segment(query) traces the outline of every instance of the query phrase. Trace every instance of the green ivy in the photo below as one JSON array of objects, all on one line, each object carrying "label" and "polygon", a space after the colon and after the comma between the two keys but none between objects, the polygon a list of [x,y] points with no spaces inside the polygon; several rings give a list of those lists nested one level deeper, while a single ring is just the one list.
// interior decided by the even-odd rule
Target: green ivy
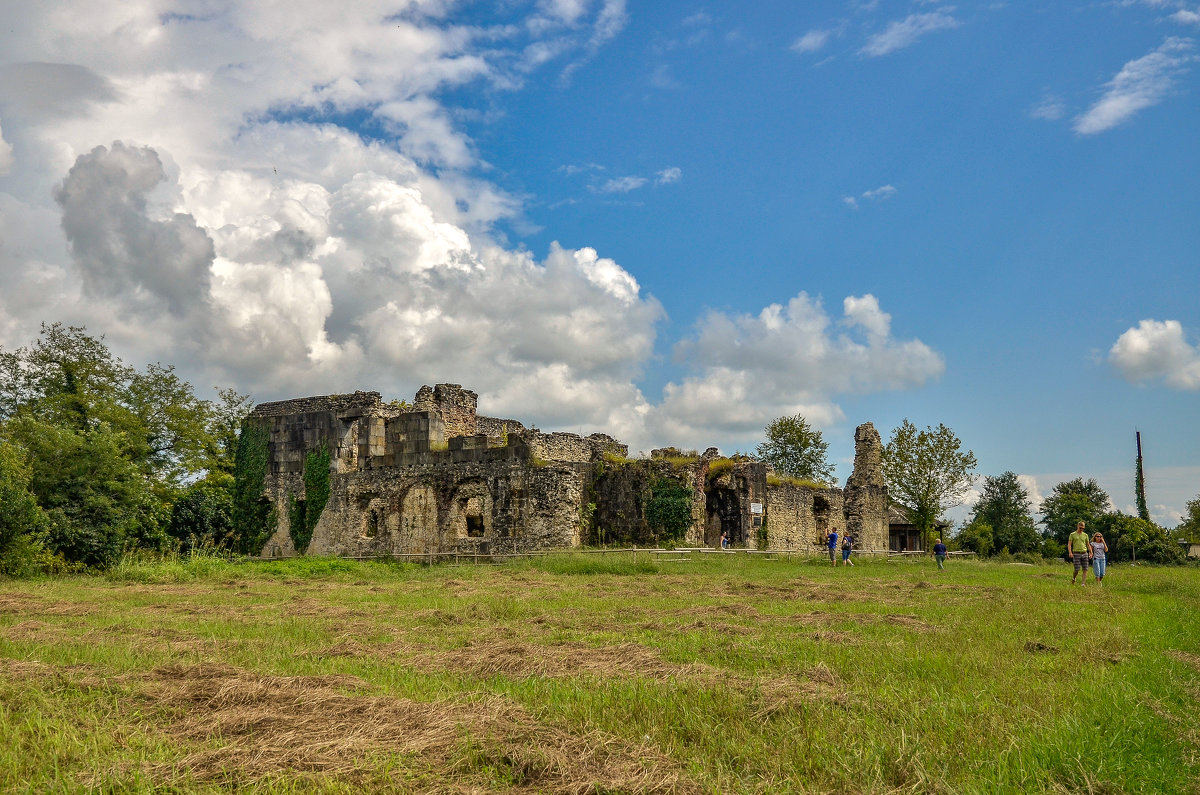
[{"label": "green ivy", "polygon": [[289,495],[288,504],[288,512],[289,534],[297,551],[303,554],[311,538],[311,533],[308,529],[306,520],[307,510],[307,500],[299,499],[294,495]]},{"label": "green ivy", "polygon": [[668,542],[675,541],[683,537],[692,524],[692,513],[693,491],[672,478],[660,478],[652,483],[649,494],[645,502],[644,513],[645,519],[658,540]]},{"label": "green ivy", "polygon": [[267,470],[269,446],[269,431],[264,425],[247,419],[241,425],[235,453],[232,518],[234,527],[234,544],[237,550],[245,554],[258,554],[273,532],[274,509],[269,502],[263,499],[263,493]]},{"label": "green ivy", "polygon": [[296,549],[302,553],[309,546],[316,525],[328,500],[330,492],[329,472],[331,459],[327,446],[323,443],[319,449],[307,454],[305,462],[304,482],[305,488],[305,501],[296,501],[299,505],[297,512],[298,516],[290,517],[290,533]]}]

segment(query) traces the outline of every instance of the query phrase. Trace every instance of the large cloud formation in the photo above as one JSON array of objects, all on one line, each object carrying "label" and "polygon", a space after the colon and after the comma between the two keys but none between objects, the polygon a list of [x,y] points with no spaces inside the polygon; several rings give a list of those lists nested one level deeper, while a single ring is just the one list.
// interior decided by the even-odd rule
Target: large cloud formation
[{"label": "large cloud formation", "polygon": [[[623,0],[540,0],[515,22],[479,27],[454,23],[441,0],[371,0],[343,7],[307,0],[285,4],[150,0],[98,3],[24,4],[8,14],[0,45],[0,345],[24,345],[47,319],[86,324],[130,360],[173,362],[198,385],[231,384],[262,399],[372,387],[404,397],[422,383],[458,381],[480,391],[482,409],[555,427],[615,432],[640,449],[667,442],[692,445],[756,433],[771,416],[804,410],[820,425],[840,420],[837,394],[914,386],[941,373],[941,358],[921,342],[893,340],[888,316],[871,295],[847,299],[836,322],[806,293],[749,317],[709,313],[675,352],[685,375],[666,385],[662,402],[649,401],[637,384],[652,363],[665,312],[624,267],[591,248],[552,247],[543,257],[501,243],[493,225],[520,214],[520,201],[485,179],[483,160],[439,96],[448,89],[516,90],[538,70],[557,61],[563,80],[620,31],[626,17]],[[382,134],[368,140],[338,119],[367,117]],[[749,408],[735,423],[712,407],[733,401]]]}]

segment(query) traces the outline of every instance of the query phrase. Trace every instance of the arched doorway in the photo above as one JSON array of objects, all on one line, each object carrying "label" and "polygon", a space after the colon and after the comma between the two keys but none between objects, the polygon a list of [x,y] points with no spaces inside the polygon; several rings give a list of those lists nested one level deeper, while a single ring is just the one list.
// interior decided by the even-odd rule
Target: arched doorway
[{"label": "arched doorway", "polygon": [[731,489],[720,487],[712,487],[706,491],[706,518],[704,543],[708,546],[718,546],[721,532],[726,532],[730,545],[743,545],[746,540],[742,527],[742,515],[738,495]]}]

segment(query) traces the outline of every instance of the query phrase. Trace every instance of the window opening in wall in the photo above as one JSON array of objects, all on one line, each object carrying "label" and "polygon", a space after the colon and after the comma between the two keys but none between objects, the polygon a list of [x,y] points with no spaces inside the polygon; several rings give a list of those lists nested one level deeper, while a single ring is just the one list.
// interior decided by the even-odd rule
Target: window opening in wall
[{"label": "window opening in wall", "polygon": [[824,497],[817,495],[813,499],[813,515],[816,532],[816,539],[817,543],[824,543],[830,528],[830,520],[831,506],[829,501]]},{"label": "window opening in wall", "polygon": [[368,512],[366,525],[364,531],[364,536],[368,538],[373,538],[377,535],[379,524],[379,514],[374,508]]},{"label": "window opening in wall", "polygon": [[484,537],[485,533],[483,518],[481,515],[475,514],[465,516],[467,537],[478,538]]}]

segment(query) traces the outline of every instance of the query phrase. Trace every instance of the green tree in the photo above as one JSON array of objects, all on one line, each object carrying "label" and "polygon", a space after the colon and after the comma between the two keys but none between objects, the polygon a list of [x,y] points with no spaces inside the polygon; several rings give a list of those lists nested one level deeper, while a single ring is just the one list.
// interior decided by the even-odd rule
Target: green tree
[{"label": "green tree", "polygon": [[920,430],[906,418],[893,433],[883,452],[882,463],[884,477],[891,499],[904,509],[911,523],[918,528],[926,545],[931,531],[939,516],[946,510],[959,504],[974,481],[973,471],[977,463],[973,452],[961,450],[961,441],[945,424]]},{"label": "green tree", "polygon": [[4,424],[6,439],[27,450],[31,467],[30,489],[48,516],[47,546],[67,560],[101,568],[114,563],[126,545],[162,548],[167,539],[164,530],[166,506],[157,496],[145,473],[121,453],[126,446],[123,435],[104,424],[81,430],[45,422],[29,417],[19,417]]},{"label": "green tree", "polygon": [[33,473],[25,458],[24,451],[12,444],[0,442],[0,540],[0,574],[15,575],[24,574],[41,547],[41,540],[47,526],[47,520],[35,496],[29,488]]},{"label": "green tree", "polygon": [[812,428],[802,415],[784,416],[772,421],[765,429],[766,441],[756,447],[757,458],[770,465],[778,474],[822,483],[832,483],[834,468],[827,458],[828,443],[824,441],[821,432]]},{"label": "green tree", "polygon": [[[212,466],[223,443],[212,435],[220,422],[211,402],[197,398],[191,385],[178,377],[173,367],[153,363],[140,373],[112,354],[101,337],[90,336],[84,328],[44,323],[39,336],[31,345],[12,351],[0,351],[0,420],[25,416],[47,424],[85,432],[106,425],[121,443],[117,454],[139,467],[155,483],[164,499]],[[224,404],[237,402],[235,392],[232,397],[221,396]]]},{"label": "green tree", "polygon": [[1047,534],[1058,543],[1065,545],[1069,536],[1079,521],[1084,521],[1090,528],[1097,518],[1110,510],[1110,498],[1094,479],[1075,478],[1075,479],[1057,484],[1053,489],[1051,495],[1043,500],[1040,509]]},{"label": "green tree", "polygon": [[978,556],[986,556],[992,553],[993,547],[993,528],[984,521],[974,519],[965,524],[951,540],[951,544],[957,549],[976,552]]},{"label": "green tree", "polygon": [[982,493],[973,510],[973,521],[984,523],[992,529],[993,548],[997,550],[1007,548],[1011,553],[1030,552],[1038,549],[1041,541],[1031,514],[1032,505],[1027,491],[1020,483],[1015,473],[1010,471],[997,476],[985,477]]},{"label": "green tree", "polygon": [[1152,522],[1118,512],[1113,512],[1096,518],[1094,527],[1103,534],[1110,550],[1110,559],[1153,562],[1158,563],[1179,563],[1184,559],[1184,552],[1167,531]]},{"label": "green tree", "polygon": [[1181,522],[1175,529],[1172,534],[1178,541],[1200,542],[1200,495],[1186,503],[1186,512]]}]

